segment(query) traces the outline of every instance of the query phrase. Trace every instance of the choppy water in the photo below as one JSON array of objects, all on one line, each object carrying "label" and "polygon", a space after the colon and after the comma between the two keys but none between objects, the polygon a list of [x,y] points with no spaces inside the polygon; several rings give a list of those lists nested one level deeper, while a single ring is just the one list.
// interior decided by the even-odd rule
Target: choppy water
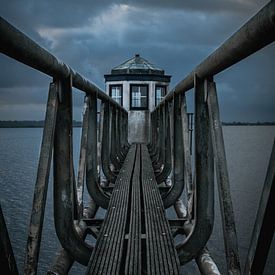
[{"label": "choppy water", "polygon": [[[231,188],[236,220],[241,260],[243,266],[246,255],[264,180],[275,133],[275,126],[228,126],[223,128],[225,141]],[[37,128],[33,129],[24,128],[22,129],[0,129],[0,199],[20,272],[22,274],[27,234],[27,229],[32,202],[33,191],[36,175],[37,164],[41,139],[42,129]],[[49,186],[42,241],[42,245],[40,255],[39,274],[44,274],[49,266],[53,261],[59,246],[54,230],[52,207],[52,185],[50,181]],[[208,243],[209,248],[222,273],[225,274],[225,262],[222,233],[217,196],[216,197],[216,213],[214,231],[212,236]],[[273,241],[266,268],[265,274],[274,274],[275,264],[275,243],[273,239]],[[79,151],[80,128],[74,128],[74,156],[76,168]],[[69,274],[83,274],[84,269],[79,265],[75,265]],[[186,271],[190,274],[196,274],[192,262]]]}]

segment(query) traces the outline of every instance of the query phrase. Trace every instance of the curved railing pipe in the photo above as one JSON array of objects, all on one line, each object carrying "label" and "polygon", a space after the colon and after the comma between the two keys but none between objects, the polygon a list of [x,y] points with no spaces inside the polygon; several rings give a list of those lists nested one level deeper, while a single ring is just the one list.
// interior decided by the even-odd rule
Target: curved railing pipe
[{"label": "curved railing pipe", "polygon": [[[95,204],[105,209],[109,208],[108,207],[109,201],[109,196],[106,195],[100,186],[99,178],[98,174],[97,165],[97,106],[96,97],[88,96],[89,100],[88,103],[88,126],[87,141],[88,139],[87,145],[87,149],[86,172],[86,183],[88,192],[95,202]],[[103,115],[104,117],[104,112]]]},{"label": "curved railing pipe", "polygon": [[71,78],[68,78],[61,81],[59,87],[62,100],[58,106],[57,112],[54,145],[54,159],[53,163],[54,171],[54,217],[56,233],[63,248],[65,248],[75,259],[75,260],[84,265],[87,265],[92,251],[92,247],[88,246],[81,238],[76,230],[74,223],[75,218],[74,213],[75,198],[74,195],[74,180],[72,148],[72,97]]},{"label": "curved railing pipe", "polygon": [[205,82],[196,76],[195,77],[195,121],[196,125],[195,132],[195,171],[196,175],[195,202],[195,217],[193,221],[191,233],[187,237],[185,241],[177,246],[178,254],[181,264],[184,264],[197,256],[200,251],[204,248],[212,232],[214,219],[214,164],[210,125],[207,104],[205,101]]}]

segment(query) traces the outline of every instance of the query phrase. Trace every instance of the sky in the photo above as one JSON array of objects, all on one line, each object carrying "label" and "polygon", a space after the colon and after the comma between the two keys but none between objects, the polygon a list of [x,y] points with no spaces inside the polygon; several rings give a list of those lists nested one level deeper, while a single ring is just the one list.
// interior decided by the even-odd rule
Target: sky
[{"label": "sky", "polygon": [[[110,1],[98,0],[94,1],[86,0],[81,1],[63,0],[58,1],[50,0],[0,0],[0,15],[6,20],[81,74],[105,90],[104,75],[110,73],[111,69],[132,57],[137,53],[157,66],[163,68],[167,74],[172,76],[170,88],[172,88],[190,72],[205,58],[239,28],[262,7],[269,2],[265,0],[195,0],[170,0]],[[223,121],[275,121],[275,42],[260,51],[221,73],[215,77],[220,105],[221,117]],[[44,120],[45,107],[48,89],[51,78],[0,53],[0,120]],[[74,119],[81,120],[81,112],[83,104],[83,93],[76,90],[74,94]],[[192,111],[192,94],[188,93],[189,111]]]}]

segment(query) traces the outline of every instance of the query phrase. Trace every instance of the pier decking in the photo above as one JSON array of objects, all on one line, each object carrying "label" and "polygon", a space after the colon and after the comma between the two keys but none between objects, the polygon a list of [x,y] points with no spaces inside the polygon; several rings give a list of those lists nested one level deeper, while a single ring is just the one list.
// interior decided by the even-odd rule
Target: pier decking
[{"label": "pier decking", "polygon": [[130,148],[115,184],[105,218],[100,230],[99,236],[89,262],[87,274],[179,274],[179,261],[168,220],[165,215],[165,211],[155,178],[149,154],[146,145],[134,144]]}]

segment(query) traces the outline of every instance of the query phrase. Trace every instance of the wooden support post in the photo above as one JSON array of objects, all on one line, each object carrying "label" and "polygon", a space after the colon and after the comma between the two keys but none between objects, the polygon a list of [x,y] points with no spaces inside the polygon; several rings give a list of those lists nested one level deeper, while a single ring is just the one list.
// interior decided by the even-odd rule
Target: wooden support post
[{"label": "wooden support post", "polygon": [[177,246],[178,253],[181,264],[184,264],[197,256],[199,252],[204,248],[212,232],[214,219],[214,176],[213,155],[211,139],[211,135],[209,121],[209,117],[205,95],[206,90],[205,87],[205,81],[201,80],[195,74],[194,78],[195,94],[195,169],[196,173],[195,204],[195,221],[191,232],[183,243]]},{"label": "wooden support post", "polygon": [[103,124],[102,140],[101,151],[101,159],[102,169],[104,174],[109,182],[115,182],[116,176],[111,170],[110,167],[110,142],[111,144],[110,137],[110,107],[108,102],[104,102],[103,109],[104,107]]},{"label": "wooden support post", "polygon": [[80,154],[79,161],[78,174],[76,192],[77,190],[77,212],[78,220],[81,220],[83,216],[83,200],[84,182],[85,178],[86,160],[87,143],[88,127],[89,119],[88,121],[89,115],[89,97],[85,96],[83,111],[82,129],[81,140]]},{"label": "wooden support post", "polygon": [[155,143],[155,139],[154,137],[156,129],[155,128],[155,112],[151,112],[150,115],[150,122],[151,120],[149,132],[150,133],[150,137],[149,144],[147,146],[150,154],[151,156],[154,151]]},{"label": "wooden support post", "polygon": [[273,147],[265,180],[258,209],[251,240],[249,249],[246,261],[244,273],[246,275],[250,274],[252,275],[263,274],[271,243],[274,237],[275,225],[275,218],[274,220],[275,212],[275,138],[274,140]]},{"label": "wooden support post", "polygon": [[223,230],[228,273],[231,274],[241,274],[240,262],[239,257],[237,239],[236,231],[233,208],[230,192],[230,188],[226,157],[223,136],[222,127],[219,114],[219,109],[217,96],[215,83],[207,81],[207,100],[210,117],[210,122],[212,135],[212,139],[215,158],[215,166],[218,188]]},{"label": "wooden support post", "polygon": [[77,261],[84,265],[87,265],[92,249],[92,248],[82,241],[81,237],[77,232],[74,225],[74,200],[75,196],[74,191],[74,186],[72,158],[72,86],[71,77],[60,81],[59,89],[60,95],[60,100],[57,113],[56,126],[54,144],[54,216],[56,233],[63,248],[65,248],[74,258]]},{"label": "wooden support post", "polygon": [[159,112],[158,117],[159,115],[158,132],[158,138],[157,153],[153,159],[152,160],[154,167],[155,173],[160,173],[163,163],[164,165],[165,157],[165,134],[166,136],[165,129],[165,105],[164,105],[157,111]]},{"label": "wooden support post", "polygon": [[187,194],[188,198],[188,202],[187,213],[189,217],[189,219],[193,219],[193,205],[194,187],[192,183],[192,178],[191,157],[191,153],[189,145],[190,137],[189,139],[188,119],[186,101],[185,93],[181,95],[181,116],[182,128],[181,126],[183,141],[184,161],[183,160],[184,170],[184,180]]},{"label": "wooden support post", "polygon": [[160,124],[160,109],[156,109],[153,113],[154,115],[154,119],[155,133],[153,133],[154,138],[153,143],[153,148],[150,154],[153,164],[156,164],[157,162],[159,151],[160,138],[159,134],[160,128],[159,130]]},{"label": "wooden support post", "polygon": [[125,112],[121,110],[120,113],[121,120],[120,118],[121,124],[121,134],[122,146],[124,154],[124,159],[126,156],[129,148],[128,139],[128,134],[127,130],[128,124],[128,114]]},{"label": "wooden support post", "polygon": [[169,134],[168,147],[170,147],[170,161],[171,165],[170,172],[166,180],[166,184],[170,185],[172,184],[172,180],[174,176],[174,148],[175,150],[174,143],[174,107],[174,99],[173,97],[173,101],[168,103],[168,108],[169,118],[168,116],[169,122]]},{"label": "wooden support post", "polygon": [[180,96],[178,95],[174,97],[173,118],[170,123],[173,123],[173,135],[172,140],[174,149],[172,150],[173,154],[173,169],[172,186],[168,192],[162,196],[164,207],[167,208],[175,204],[177,200],[181,195],[184,188],[184,172],[185,172],[183,168],[184,164],[183,137],[182,135],[183,133],[182,129],[181,104]]},{"label": "wooden support post", "polygon": [[117,110],[117,119],[118,127],[119,145],[119,157],[121,162],[123,162],[126,156],[128,150],[127,149],[126,142],[124,142],[124,138],[126,140],[127,135],[125,132],[126,136],[124,136],[123,129],[123,111],[118,109]]},{"label": "wooden support post", "polygon": [[55,128],[57,107],[58,107],[57,88],[57,83],[53,81],[50,85],[44,127],[42,141],[38,166],[37,176],[35,185],[32,210],[29,228],[29,232],[27,242],[27,246],[25,258],[25,265],[24,270],[25,274],[36,274],[37,270],[41,239],[43,224],[46,201],[50,168],[52,155],[52,150],[53,140]]},{"label": "wooden support post", "polygon": [[164,161],[159,163],[164,165],[162,170],[157,176],[156,174],[156,179],[159,185],[160,184],[166,180],[169,175],[171,171],[172,166],[171,155],[171,148],[170,121],[170,107],[168,106],[168,102],[164,105],[163,128],[163,136],[164,134],[163,140],[163,144],[161,148],[162,152],[163,160]]},{"label": "wooden support post", "polygon": [[[99,180],[97,168],[97,103],[96,97],[89,96],[89,117],[88,122],[89,120],[88,127],[87,157],[86,166],[86,179],[87,189],[90,195],[98,206],[102,207],[107,209],[109,202],[109,197],[106,196],[102,190],[99,185]],[[104,106],[102,111],[103,121],[106,114]],[[102,146],[106,146],[105,145],[104,141]],[[106,125],[102,125],[102,127],[106,127]]]},{"label": "wooden support post", "polygon": [[110,111],[111,116],[111,120],[110,121],[111,125],[110,138],[111,149],[110,152],[111,152],[110,156],[111,162],[114,167],[116,172],[117,172],[120,170],[121,166],[120,162],[118,158],[119,144],[119,138],[120,138],[118,134],[117,116],[117,112],[115,107],[111,107],[111,113]]}]

